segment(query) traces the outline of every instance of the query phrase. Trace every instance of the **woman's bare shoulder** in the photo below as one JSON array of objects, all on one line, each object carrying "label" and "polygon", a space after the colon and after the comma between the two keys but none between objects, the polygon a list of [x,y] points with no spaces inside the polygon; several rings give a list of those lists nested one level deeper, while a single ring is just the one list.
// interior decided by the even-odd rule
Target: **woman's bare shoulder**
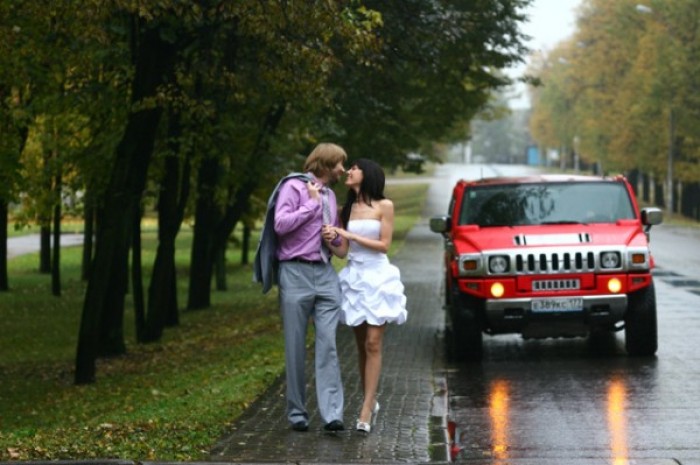
[{"label": "woman's bare shoulder", "polygon": [[392,201],[386,198],[381,200],[378,203],[378,207],[380,211],[384,214],[389,213],[393,213],[394,209],[394,205]]}]

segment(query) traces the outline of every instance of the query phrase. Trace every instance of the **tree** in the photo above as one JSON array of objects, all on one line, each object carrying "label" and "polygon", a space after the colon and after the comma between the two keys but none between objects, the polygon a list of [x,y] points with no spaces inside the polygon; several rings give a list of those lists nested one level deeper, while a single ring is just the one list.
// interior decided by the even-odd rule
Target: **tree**
[{"label": "tree", "polygon": [[435,142],[450,142],[464,139],[467,123],[488,104],[491,93],[510,84],[509,80],[499,71],[520,61],[525,51],[518,25],[525,18],[520,12],[530,1],[431,1],[415,0],[409,2],[389,1],[370,1],[366,5],[382,17],[382,27],[375,29],[381,44],[377,50],[370,50],[369,59],[356,65],[349,63],[337,70],[333,78],[334,99],[326,110],[331,120],[327,137],[336,139],[352,154],[367,154],[389,166],[399,166],[408,152],[419,152],[431,155]]},{"label": "tree", "polygon": [[697,73],[700,42],[698,34],[698,10],[692,0],[641,3],[631,0],[608,2],[601,0],[588,0],[581,5],[577,34],[566,44],[562,44],[538,66],[545,87],[537,92],[533,113],[533,132],[541,143],[552,144],[552,136],[566,125],[579,137],[583,157],[602,162],[608,172],[640,172],[644,180],[657,178],[656,194],[647,198],[648,186],[644,186],[643,197],[661,206],[668,203],[664,198],[670,195],[673,200],[670,210],[679,209],[676,194],[679,182],[686,186],[700,180],[700,164],[698,160],[698,115]]},{"label": "tree", "polygon": [[30,52],[34,47],[34,41],[37,26],[31,13],[36,11],[30,8],[23,8],[11,2],[0,3],[0,16],[3,20],[0,29],[0,291],[7,291],[9,287],[7,271],[7,237],[9,206],[20,191],[22,183],[20,157],[29,137],[30,112],[29,108],[31,81],[31,70],[36,68],[35,55]]},{"label": "tree", "polygon": [[[146,178],[162,108],[157,102],[158,93],[173,76],[177,47],[170,37],[178,32],[169,28],[167,14],[149,21],[135,17],[132,31],[135,43],[134,54],[134,73],[131,90],[132,111],[129,115],[122,138],[116,150],[114,166],[104,200],[105,209],[110,212],[121,211],[120,215],[112,214],[104,215],[100,225],[94,261],[87,288],[81,321],[77,351],[75,380],[78,385],[95,381],[95,361],[101,349],[110,354],[117,354],[124,351],[121,329],[121,319],[126,281],[126,266],[130,240],[129,232],[146,182]],[[100,338],[105,338],[110,347],[100,346]]]}]

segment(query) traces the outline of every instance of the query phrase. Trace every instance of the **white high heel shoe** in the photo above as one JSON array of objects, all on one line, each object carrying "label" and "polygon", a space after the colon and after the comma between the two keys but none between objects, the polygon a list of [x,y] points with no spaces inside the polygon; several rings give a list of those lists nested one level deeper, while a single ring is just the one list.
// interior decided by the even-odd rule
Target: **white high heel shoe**
[{"label": "white high heel shoe", "polygon": [[370,423],[364,422],[358,420],[356,426],[356,431],[360,432],[369,433],[371,432],[371,427]]},{"label": "white high heel shoe", "polygon": [[379,403],[375,401],[375,405],[371,413],[370,422],[363,422],[358,419],[356,425],[356,429],[358,432],[371,433],[371,426],[375,424],[377,415],[380,409]]}]

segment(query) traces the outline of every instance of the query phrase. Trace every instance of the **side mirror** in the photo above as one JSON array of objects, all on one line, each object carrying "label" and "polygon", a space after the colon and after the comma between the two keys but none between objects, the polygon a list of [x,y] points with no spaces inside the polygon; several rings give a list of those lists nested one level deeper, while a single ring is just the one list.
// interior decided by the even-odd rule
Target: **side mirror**
[{"label": "side mirror", "polygon": [[432,232],[439,233],[443,234],[451,230],[451,217],[447,216],[439,216],[437,217],[432,217],[429,222],[429,225]]},{"label": "side mirror", "polygon": [[647,226],[651,226],[661,224],[663,221],[663,213],[659,208],[655,207],[649,207],[641,209],[641,220],[643,225]]}]

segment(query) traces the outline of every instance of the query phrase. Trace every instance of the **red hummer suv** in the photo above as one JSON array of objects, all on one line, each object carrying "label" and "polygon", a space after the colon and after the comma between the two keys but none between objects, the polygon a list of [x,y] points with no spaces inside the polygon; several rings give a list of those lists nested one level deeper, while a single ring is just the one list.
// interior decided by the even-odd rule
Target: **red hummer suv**
[{"label": "red hummer suv", "polygon": [[452,360],[479,360],[482,356],[482,334],[519,333],[525,338],[580,337],[595,331],[617,331],[625,328],[625,348],[630,355],[654,355],[657,349],[657,330],[655,292],[651,271],[654,265],[649,246],[649,228],[662,222],[662,211],[657,208],[639,208],[631,187],[623,176],[605,177],[558,175],[538,175],[523,177],[502,177],[458,182],[454,188],[447,215],[431,218],[430,229],[444,236],[446,339],[448,354]]}]

